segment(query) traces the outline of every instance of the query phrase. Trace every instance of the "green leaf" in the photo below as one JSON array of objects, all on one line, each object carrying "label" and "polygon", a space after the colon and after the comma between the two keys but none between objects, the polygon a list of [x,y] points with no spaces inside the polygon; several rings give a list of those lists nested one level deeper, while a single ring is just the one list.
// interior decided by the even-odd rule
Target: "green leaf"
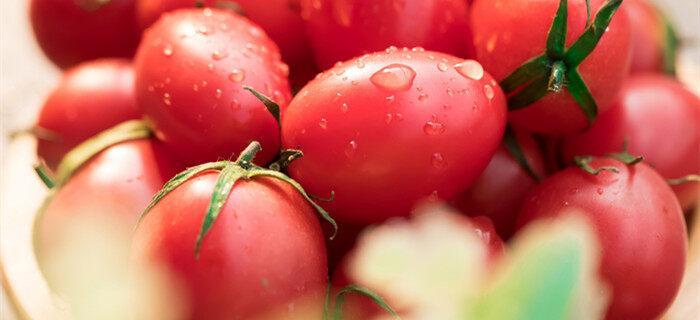
[{"label": "green leaf", "polygon": [[254,168],[249,171],[248,176],[250,178],[257,176],[265,176],[275,178],[285,182],[289,184],[297,190],[305,199],[322,217],[326,221],[331,224],[334,230],[332,235],[331,235],[330,239],[334,239],[337,233],[338,228],[337,224],[327,211],[317,204],[306,192],[300,184],[286,175],[280,172],[266,169],[258,168]]},{"label": "green leaf", "polygon": [[594,175],[598,175],[601,171],[609,171],[615,173],[619,173],[619,171],[616,167],[610,166],[605,166],[594,168],[589,164],[595,158],[591,156],[574,156],[574,161],[578,167],[590,174]]},{"label": "green leaf", "polygon": [[235,183],[241,178],[246,176],[246,172],[236,163],[228,163],[221,172],[215,185],[211,199],[207,210],[205,214],[201,228],[196,240],[195,251],[195,257],[198,258],[201,247],[202,241],[205,236],[209,232],[224,206],[227,201]]},{"label": "green leaf", "polygon": [[189,168],[179,173],[167,182],[163,187],[153,198],[141,215],[136,225],[137,227],[146,215],[161,199],[184,183],[200,173],[210,170],[222,170],[230,161],[221,161],[217,162],[208,163]]},{"label": "green leaf", "polygon": [[56,171],[56,186],[61,186],[66,183],[71,176],[81,167],[93,157],[102,151],[112,146],[122,142],[139,139],[149,138],[152,134],[151,129],[142,120],[130,120],[104,131],[97,135],[83,142],[66,154],[60,163]]},{"label": "green leaf", "polygon": [[533,170],[528,161],[521,147],[516,138],[515,133],[511,126],[507,126],[504,137],[503,142],[505,148],[516,161],[525,172],[536,181],[540,181],[541,177]]},{"label": "green leaf", "polygon": [[549,57],[542,55],[526,62],[507,77],[499,83],[506,94],[512,92],[521,86],[532,81],[533,78],[538,78],[546,76],[549,72]]},{"label": "green leaf", "polygon": [[672,179],[668,179],[667,182],[669,185],[676,186],[686,184],[684,183],[700,182],[700,174],[692,174],[680,178]]},{"label": "green leaf", "polygon": [[577,69],[569,69],[566,74],[566,78],[568,79],[568,89],[581,110],[585,116],[590,126],[594,122],[598,114],[598,106],[587,85],[581,76]]},{"label": "green leaf", "polygon": [[570,69],[573,69],[582,63],[596,47],[600,39],[604,34],[612,19],[612,18],[622,3],[622,0],[608,0],[603,5],[595,17],[593,22],[567,51],[565,57],[565,62]]},{"label": "green leaf", "polygon": [[635,156],[629,153],[628,153],[625,148],[625,151],[617,153],[612,153],[608,154],[608,156],[617,160],[627,165],[634,165],[640,162],[644,159],[642,156]]},{"label": "green leaf", "polygon": [[345,287],[340,290],[336,296],[334,315],[333,320],[341,320],[343,315],[342,312],[346,294],[352,293],[366,296],[374,301],[374,303],[392,315],[395,319],[400,319],[400,316],[387,304],[383,298],[374,292],[367,288],[357,285],[353,284]]},{"label": "green leaf", "polygon": [[560,0],[559,6],[548,34],[546,48],[546,55],[550,57],[550,59],[557,60],[563,58],[566,50],[566,43],[568,11],[568,0]]},{"label": "green leaf", "polygon": [[510,111],[521,109],[530,105],[548,94],[549,77],[546,74],[537,78],[530,83],[523,89],[508,97],[508,107]]},{"label": "green leaf", "polygon": [[244,89],[250,92],[264,104],[267,109],[273,116],[277,122],[278,126],[281,132],[280,106],[277,103],[253,88],[248,86],[243,86]]}]

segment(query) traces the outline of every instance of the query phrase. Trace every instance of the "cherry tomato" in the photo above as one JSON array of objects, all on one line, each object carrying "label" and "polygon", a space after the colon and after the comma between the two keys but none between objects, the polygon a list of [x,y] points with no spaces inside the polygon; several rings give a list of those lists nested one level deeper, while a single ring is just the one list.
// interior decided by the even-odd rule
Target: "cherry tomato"
[{"label": "cherry tomato", "polygon": [[139,40],[135,17],[135,7],[134,0],[32,0],[30,6],[30,15],[32,27],[39,44],[46,55],[58,66],[65,69],[84,61],[107,57],[121,57],[128,58],[132,57]]},{"label": "cherry tomato", "polygon": [[[468,191],[455,199],[455,204],[461,211],[471,215],[485,215],[492,219],[498,234],[505,239],[510,238],[515,230],[515,222],[522,203],[527,195],[537,184],[537,180],[525,170],[505,147],[501,146],[495,154],[485,170]],[[540,177],[545,175],[544,160],[536,142],[529,133],[516,131],[516,138],[521,150],[534,174]]]},{"label": "cherry tomato", "polygon": [[[665,178],[674,179],[693,174],[700,174],[700,99],[676,80],[662,75],[646,74],[631,77],[625,84],[619,98],[611,109],[600,117],[598,121],[591,129],[584,133],[567,137],[563,143],[564,158],[570,161],[577,155],[602,155],[621,151],[627,141],[629,153],[641,156]],[[689,182],[673,188],[684,208],[689,208],[697,201],[700,190],[700,182]]]},{"label": "cherry tomato", "polygon": [[343,61],[363,54],[381,50],[389,46],[423,47],[427,49],[465,57],[473,57],[473,47],[467,19],[467,6],[463,0],[424,0],[420,1],[366,0],[342,1],[320,0],[302,0],[302,17],[306,20],[309,37],[318,66],[324,70],[339,61]]},{"label": "cherry tomato", "polygon": [[133,69],[127,60],[107,59],[84,63],[67,71],[58,85],[51,93],[43,105],[36,125],[38,142],[37,152],[39,157],[44,159],[50,168],[55,169],[65,154],[80,143],[89,138],[124,121],[141,118],[141,114],[136,105],[133,83]]},{"label": "cherry tomato", "polygon": [[414,49],[391,48],[340,64],[324,73],[305,87],[295,97],[283,119],[283,144],[285,148],[301,150],[305,156],[289,165],[290,176],[300,182],[312,194],[325,197],[334,192],[333,202],[321,203],[338,221],[354,224],[370,224],[390,217],[408,215],[415,204],[427,197],[448,199],[463,191],[478,177],[498,147],[505,125],[505,98],[497,83],[473,60],[464,60],[444,54]]},{"label": "cherry tomato", "polygon": [[303,319],[297,300],[312,301],[317,308],[317,317],[308,319],[320,319],[327,281],[327,266],[323,235],[315,211],[297,191],[287,183],[269,178],[237,181],[220,214],[209,232],[203,239],[198,259],[194,254],[196,240],[219,173],[205,172],[186,182],[163,198],[143,219],[136,232],[133,244],[134,262],[161,264],[183,283],[191,309],[188,319],[250,319],[282,306],[284,313],[275,319]]},{"label": "cherry tomato", "polygon": [[[295,84],[302,86],[316,74],[316,70],[312,60],[312,53],[306,35],[305,26],[300,14],[300,5],[299,0],[269,0],[265,1],[247,0],[236,0],[232,2],[240,9],[242,14],[260,26],[279,47],[283,59],[290,67],[290,76]],[[160,17],[162,13],[181,8],[192,8],[195,2],[191,0],[137,0],[137,14],[140,27],[144,29],[152,24]],[[214,0],[203,0],[203,4],[210,7],[221,7],[227,3],[226,1]]]},{"label": "cherry tomato", "polygon": [[[675,51],[666,52],[676,46],[676,40],[663,15],[655,5],[651,1],[645,0],[629,0],[624,2],[624,5],[629,18],[631,33],[631,49],[632,53],[631,64],[631,73],[659,72],[667,71],[668,67],[673,67],[674,56],[666,57],[667,54],[675,55]],[[671,59],[671,61],[666,61],[666,59]],[[671,63],[671,65],[666,65],[666,63]]]},{"label": "cherry tomato", "polygon": [[137,103],[153,126],[157,136],[178,156],[189,164],[195,164],[229,158],[253,140],[260,141],[264,148],[257,158],[262,164],[270,161],[279,149],[279,128],[274,118],[261,102],[242,87],[249,86],[271,97],[284,109],[290,99],[290,91],[287,79],[287,66],[281,62],[277,46],[267,37],[263,31],[248,20],[224,10],[206,8],[202,9],[182,9],[166,14],[145,33],[135,61]]},{"label": "cherry tomato", "polygon": [[[529,60],[543,54],[545,50],[547,36],[560,1],[556,0],[537,1],[521,0],[506,1],[478,0],[473,3],[471,14],[477,57],[488,71],[500,82]],[[594,50],[579,67],[579,72],[596,101],[600,113],[610,106],[629,70],[630,33],[626,15],[618,12],[613,18],[611,24]],[[509,119],[515,125],[529,131],[551,134],[571,133],[585,129],[588,124],[586,117],[566,88],[558,93],[549,93],[541,99],[522,109],[510,112]],[[579,38],[585,29],[587,17],[586,0],[570,0],[568,4],[568,26],[566,38],[567,47],[571,46],[575,40]],[[591,17],[595,15],[605,0],[591,0]]]},{"label": "cherry tomato", "polygon": [[111,224],[116,228],[128,230],[134,226],[138,218],[153,196],[163,185],[182,168],[177,162],[172,160],[170,155],[158,141],[147,139],[142,139],[119,143],[104,150],[85,163],[65,184],[58,189],[41,214],[37,227],[38,242],[37,247],[40,259],[43,254],[51,254],[52,248],[65,238],[65,229],[83,219],[93,219]]},{"label": "cherry tomato", "polygon": [[544,180],[528,197],[523,206],[519,220],[520,227],[532,220],[570,214],[582,215],[590,221],[598,235],[602,249],[601,274],[611,287],[612,299],[605,319],[656,319],[670,305],[679,289],[685,268],[687,237],[681,208],[671,189],[660,175],[644,162],[629,166],[611,158],[599,158],[591,162],[591,168],[613,167],[619,172],[602,171],[596,176],[576,167],[566,169]]}]

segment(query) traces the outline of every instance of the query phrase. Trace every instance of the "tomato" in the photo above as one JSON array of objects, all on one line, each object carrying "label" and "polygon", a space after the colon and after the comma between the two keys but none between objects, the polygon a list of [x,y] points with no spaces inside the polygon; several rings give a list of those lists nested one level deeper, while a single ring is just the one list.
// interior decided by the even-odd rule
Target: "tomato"
[{"label": "tomato", "polygon": [[651,1],[645,0],[629,0],[624,2],[624,6],[629,17],[631,33],[632,54],[631,63],[631,73],[660,72],[674,70],[676,40],[672,29],[668,24],[663,15],[659,10]]},{"label": "tomato", "polygon": [[121,57],[128,58],[132,57],[139,40],[135,17],[135,0],[109,0],[105,1],[87,0],[32,0],[30,6],[30,19],[36,37],[41,48],[51,61],[61,68],[68,68],[81,62],[106,57]]},{"label": "tomato", "polygon": [[196,240],[219,173],[207,170],[183,184],[167,195],[144,217],[135,234],[132,248],[135,263],[160,263],[184,284],[191,311],[187,319],[248,319],[279,307],[283,308],[284,314],[272,319],[302,319],[298,300],[313,301],[317,307],[317,317],[312,319],[320,318],[327,281],[327,266],[323,234],[314,210],[298,192],[287,183],[270,178],[257,178],[237,181],[220,214],[207,235],[202,240],[198,259],[194,254]]},{"label": "tomato", "polygon": [[579,168],[574,167],[566,169],[544,180],[528,197],[523,206],[519,220],[520,227],[532,220],[571,214],[581,215],[590,221],[599,237],[602,250],[601,275],[611,287],[612,297],[606,319],[656,319],[672,302],[680,286],[685,266],[687,239],[681,207],[665,180],[648,165],[642,162],[631,167],[611,158],[597,158],[590,163],[592,168],[613,167],[619,172],[602,171],[597,175],[590,174]]},{"label": "tomato", "polygon": [[[485,215],[492,219],[500,236],[507,239],[511,237],[515,230],[515,223],[520,206],[527,195],[537,184],[537,180],[525,170],[505,147],[501,146],[495,154],[485,170],[468,191],[455,199],[455,204],[461,211],[471,215]],[[543,177],[545,173],[544,167],[544,160],[536,142],[529,133],[516,131],[517,142],[530,167],[537,176]]]},{"label": "tomato", "polygon": [[[269,0],[265,1],[245,0],[235,0],[235,4],[240,7],[242,14],[260,26],[279,47],[284,61],[290,66],[290,75],[294,84],[303,85],[317,73],[312,61],[312,53],[306,35],[305,26],[300,14],[300,5],[299,0]],[[193,7],[195,2],[191,0],[137,0],[137,14],[140,27],[144,29],[152,24],[160,17],[162,13],[181,8]],[[203,4],[212,7],[221,7],[224,2],[216,0],[203,0]]]},{"label": "tomato", "polygon": [[418,1],[366,0],[342,1],[320,0],[302,0],[302,17],[306,20],[308,33],[318,66],[323,69],[328,68],[338,61],[343,61],[363,54],[381,50],[391,45],[402,47],[419,47],[464,57],[473,57],[473,48],[467,18],[467,7],[463,0],[428,0]]},{"label": "tomato", "polygon": [[125,121],[140,118],[141,114],[136,105],[133,83],[133,69],[127,60],[106,59],[84,63],[67,71],[56,88],[51,93],[45,101],[36,124],[38,143],[37,152],[39,157],[44,159],[50,168],[55,169],[60,161],[67,152],[88,138]]},{"label": "tomato", "polygon": [[305,156],[289,165],[290,176],[301,183],[313,195],[325,197],[334,192],[334,201],[321,204],[340,222],[355,224],[370,224],[390,217],[408,215],[415,204],[426,197],[449,199],[468,188],[486,166],[497,148],[505,126],[505,98],[496,82],[473,60],[465,61],[449,55],[415,49],[391,48],[340,64],[324,73],[301,90],[291,103],[283,120],[283,144],[285,148],[301,150]]},{"label": "tomato", "polygon": [[[498,81],[502,81],[527,61],[541,55],[545,52],[547,36],[560,1],[556,0],[536,1],[522,0],[504,1],[476,0],[472,8],[471,14],[477,58]],[[587,85],[601,113],[611,105],[629,70],[630,31],[625,13],[617,13],[596,47],[578,68],[579,73]],[[535,102],[521,109],[510,112],[509,119],[516,126],[533,132],[552,134],[561,134],[574,132],[586,129],[588,120],[567,88],[557,93],[551,92]],[[568,27],[566,35],[566,47],[571,46],[575,40],[579,38],[585,29],[587,16],[586,0],[570,0],[568,4]],[[593,17],[605,0],[594,0],[590,2]]]},{"label": "tomato", "polygon": [[287,79],[287,66],[281,62],[277,47],[262,30],[246,19],[223,10],[207,9],[183,9],[166,14],[145,33],[135,60],[135,70],[137,103],[153,126],[157,136],[178,156],[189,164],[195,164],[222,159],[227,159],[242,149],[251,141],[256,140],[261,142],[264,148],[257,158],[262,164],[270,161],[276,154],[279,148],[279,129],[275,120],[262,103],[242,86],[250,86],[273,98],[284,109],[290,99],[290,91]]},{"label": "tomato", "polygon": [[[450,216],[456,225],[463,227],[466,231],[470,231],[474,232],[487,248],[489,261],[489,264],[494,265],[497,259],[504,254],[504,243],[495,231],[493,224],[489,218],[483,216],[473,217],[467,217],[455,214]],[[342,319],[352,320],[369,319],[373,319],[381,315],[388,314],[378,306],[370,298],[355,294],[349,294],[345,299]],[[335,270],[332,275],[332,287],[336,292],[346,286],[352,284],[356,284],[357,280],[352,278],[348,272],[354,253],[350,252],[343,259],[341,263]],[[392,306],[391,300],[387,303]]]},{"label": "tomato", "polygon": [[[611,109],[600,117],[597,123],[585,133],[569,136],[563,142],[564,157],[569,161],[576,155],[602,155],[620,151],[627,140],[630,154],[644,156],[646,162],[652,166],[665,178],[674,179],[693,174],[700,174],[700,99],[677,81],[669,77],[658,75],[648,74],[631,77],[625,84],[619,98]],[[700,190],[700,182],[691,182],[673,187],[683,207],[690,208],[697,200]]]},{"label": "tomato", "polygon": [[95,219],[123,230],[130,230],[155,193],[160,190],[164,183],[178,172],[181,168],[178,162],[172,160],[170,155],[159,142],[149,139],[141,139],[119,143],[104,150],[92,158],[70,177],[67,183],[61,186],[49,201],[39,218],[37,226],[37,248],[40,258],[46,254],[51,254],[53,248],[66,237],[64,233],[67,228],[85,219]]}]

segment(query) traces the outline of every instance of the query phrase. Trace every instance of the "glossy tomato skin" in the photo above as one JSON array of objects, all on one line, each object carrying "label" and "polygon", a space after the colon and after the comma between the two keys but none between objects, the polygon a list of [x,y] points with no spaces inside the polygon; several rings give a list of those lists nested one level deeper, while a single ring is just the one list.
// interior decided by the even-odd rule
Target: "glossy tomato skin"
[{"label": "glossy tomato skin", "polygon": [[473,57],[473,46],[467,18],[467,5],[461,0],[386,1],[366,0],[344,1],[318,0],[302,0],[302,17],[306,20],[308,33],[318,66],[323,69],[331,67],[334,63],[364,54],[384,49],[389,46],[421,47],[462,57]]},{"label": "glossy tomato skin", "polygon": [[[511,238],[515,230],[515,223],[522,203],[527,195],[537,184],[537,180],[527,173],[505,147],[501,146],[495,154],[487,167],[469,190],[454,200],[455,206],[469,215],[485,215],[492,220],[499,235],[505,239]],[[543,157],[537,143],[529,133],[518,131],[515,136],[521,149],[533,171],[540,177],[545,177],[545,165]]]},{"label": "glossy tomato skin", "polygon": [[[250,0],[236,0],[235,2],[240,8],[246,17],[260,26],[279,47],[283,59],[290,67],[290,76],[293,83],[302,86],[316,74],[311,51],[306,35],[305,26],[300,14],[301,9],[299,0],[268,0],[264,1]],[[182,8],[193,8],[193,0],[137,0],[137,15],[140,27],[144,30],[155,22],[163,13]],[[203,5],[215,8],[220,1],[214,0],[204,0]]]},{"label": "glossy tomato skin", "polygon": [[519,220],[520,226],[534,220],[568,214],[581,215],[590,221],[598,235],[602,249],[601,274],[611,287],[612,299],[605,319],[656,319],[672,302],[679,288],[684,272],[687,241],[685,225],[680,205],[663,178],[644,162],[630,167],[610,158],[599,158],[590,163],[593,168],[608,166],[616,167],[619,172],[602,171],[597,176],[588,173],[577,167],[568,168],[544,180],[528,197],[523,206]]},{"label": "glossy tomato skin", "polygon": [[137,103],[153,126],[157,136],[178,156],[189,165],[230,158],[254,140],[259,141],[263,147],[256,160],[263,164],[271,160],[279,149],[279,129],[275,120],[262,103],[242,86],[250,86],[278,102],[283,111],[290,99],[290,91],[287,79],[287,66],[281,62],[277,47],[261,29],[246,19],[224,10],[206,8],[202,9],[183,9],[167,13],[145,33],[135,60],[135,70]]},{"label": "glossy tomato skin", "polygon": [[131,230],[143,210],[157,191],[182,168],[159,142],[153,139],[141,139],[119,143],[104,150],[91,159],[72,176],[67,183],[60,188],[50,200],[40,217],[37,227],[38,243],[37,249],[40,257],[45,253],[50,253],[53,247],[66,236],[63,232],[69,226],[85,219],[93,218],[99,221],[112,224],[116,229]]},{"label": "glossy tomato skin", "polygon": [[[567,137],[563,143],[563,152],[565,160],[570,161],[577,155],[602,155],[620,151],[627,140],[629,153],[644,156],[645,162],[652,166],[666,179],[675,179],[691,174],[700,174],[700,99],[676,80],[666,76],[654,74],[632,76],[625,84],[617,101],[609,111],[601,115],[593,127],[584,133]],[[689,208],[697,201],[700,191],[700,182],[690,182],[673,188],[684,208]]]},{"label": "glossy tomato skin", "polygon": [[[547,35],[559,4],[558,0],[537,1],[517,0],[507,2],[486,0],[475,0],[471,13],[477,58],[492,75],[500,82],[525,62],[544,53]],[[617,12],[613,18],[608,30],[601,39],[594,51],[589,55],[579,67],[579,71],[594,97],[601,113],[610,106],[629,70],[630,50],[630,32],[626,15],[622,12]],[[588,125],[584,115],[567,89],[556,94],[551,93],[525,108],[510,112],[509,119],[515,125],[529,131],[550,134],[563,134],[584,130]],[[586,5],[584,0],[570,0],[568,4],[567,48],[584,32],[586,22]],[[591,5],[592,11],[596,14],[604,0],[592,0]]]},{"label": "glossy tomato skin", "polygon": [[32,0],[30,4],[30,17],[35,36],[44,53],[59,67],[65,69],[84,61],[107,57],[115,57],[132,58],[139,40],[135,16],[135,0],[92,1],[84,0]]},{"label": "glossy tomato skin", "polygon": [[[205,172],[186,182],[166,196],[147,215],[137,229],[132,248],[135,263],[152,263],[161,264],[183,283],[191,309],[188,319],[250,319],[282,306],[284,312],[273,319],[300,319],[307,314],[299,314],[303,302],[311,302],[318,307],[315,314],[320,318],[327,280],[327,266],[323,235],[315,212],[296,190],[286,183],[268,178],[256,178],[250,181],[238,181],[209,233],[204,237],[198,259],[194,255],[195,243],[218,176],[218,172]],[[296,302],[296,309],[287,307]]]},{"label": "glossy tomato skin", "polygon": [[115,59],[104,59],[81,64],[67,71],[56,88],[52,91],[42,106],[36,126],[47,132],[37,135],[38,141],[37,152],[39,157],[45,160],[50,168],[55,169],[65,154],[73,148],[85,140],[124,121],[141,118],[141,114],[136,105],[133,83],[134,80],[132,66],[127,60]]},{"label": "glossy tomato skin", "polygon": [[[322,204],[338,221],[360,225],[379,222],[391,217],[408,215],[415,204],[427,197],[448,199],[465,190],[486,166],[499,144],[505,125],[505,98],[495,81],[474,60],[464,61],[449,55],[419,50],[389,48],[336,66],[308,84],[293,100],[283,120],[283,147],[302,150],[305,156],[289,166],[290,175],[314,195],[326,197],[334,190],[334,201]],[[461,75],[453,65],[465,65],[463,72],[480,80]]]},{"label": "glossy tomato skin", "polygon": [[631,48],[632,56],[630,73],[664,72],[664,50],[666,43],[666,34],[664,18],[661,12],[649,0],[631,0],[623,2],[629,19],[631,34]]}]

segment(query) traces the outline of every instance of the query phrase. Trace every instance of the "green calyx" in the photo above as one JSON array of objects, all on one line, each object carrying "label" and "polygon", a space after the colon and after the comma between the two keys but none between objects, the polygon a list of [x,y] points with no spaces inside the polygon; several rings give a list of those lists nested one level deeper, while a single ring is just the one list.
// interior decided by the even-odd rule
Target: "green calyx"
[{"label": "green calyx", "polygon": [[[616,167],[608,166],[594,168],[589,164],[596,158],[593,156],[577,156],[573,158],[575,163],[579,168],[591,174],[596,175],[603,171],[608,171],[616,173],[619,173],[619,171]],[[605,156],[616,160],[628,166],[632,166],[643,161],[643,156],[635,156],[631,154],[627,151],[627,141],[623,145],[623,151],[615,153],[610,153]]]},{"label": "green calyx", "polygon": [[665,73],[672,76],[676,76],[676,65],[677,53],[680,42],[676,31],[670,20],[666,15],[662,15],[664,37],[663,50],[663,69]]},{"label": "green calyx", "polygon": [[540,181],[541,177],[537,174],[529,163],[521,147],[516,138],[514,130],[509,126],[507,125],[503,140],[503,144],[506,149],[509,153],[516,161],[523,170],[532,178],[536,181]]},{"label": "green calyx", "polygon": [[[510,110],[516,110],[524,108],[539,100],[551,92],[557,93],[566,88],[571,94],[590,124],[594,121],[598,113],[598,107],[588,87],[578,70],[579,65],[592,53],[609,25],[613,16],[622,4],[622,0],[607,0],[603,5],[591,23],[587,22],[587,27],[583,34],[567,50],[566,43],[568,9],[567,0],[560,0],[559,6],[548,34],[545,53],[526,62],[501,82],[502,89],[509,95],[508,100]],[[590,20],[590,1],[586,0],[588,15]]]},{"label": "green calyx", "polygon": [[397,312],[391,308],[381,296],[369,289],[355,284],[348,285],[340,290],[335,297],[335,306],[332,315],[330,309],[330,283],[326,292],[326,299],[324,307],[324,311],[323,320],[342,320],[343,316],[343,308],[346,296],[349,294],[358,294],[369,298],[378,306],[390,314],[397,319],[401,319]]},{"label": "green calyx", "polygon": [[236,161],[222,161],[207,163],[190,168],[178,174],[165,184],[163,188],[155,195],[140,217],[139,222],[146,216],[151,209],[163,199],[166,195],[197,175],[206,171],[215,170],[220,172],[199,232],[196,241],[194,255],[198,258],[203,240],[215,222],[224,206],[236,182],[240,180],[250,180],[256,177],[269,177],[283,181],[294,187],[323,218],[333,226],[334,232],[330,239],[335,237],[337,230],[337,224],[324,209],[315,203],[300,184],[281,172],[260,167],[252,162],[256,154],[261,150],[260,142],[254,141],[239,155]]}]

